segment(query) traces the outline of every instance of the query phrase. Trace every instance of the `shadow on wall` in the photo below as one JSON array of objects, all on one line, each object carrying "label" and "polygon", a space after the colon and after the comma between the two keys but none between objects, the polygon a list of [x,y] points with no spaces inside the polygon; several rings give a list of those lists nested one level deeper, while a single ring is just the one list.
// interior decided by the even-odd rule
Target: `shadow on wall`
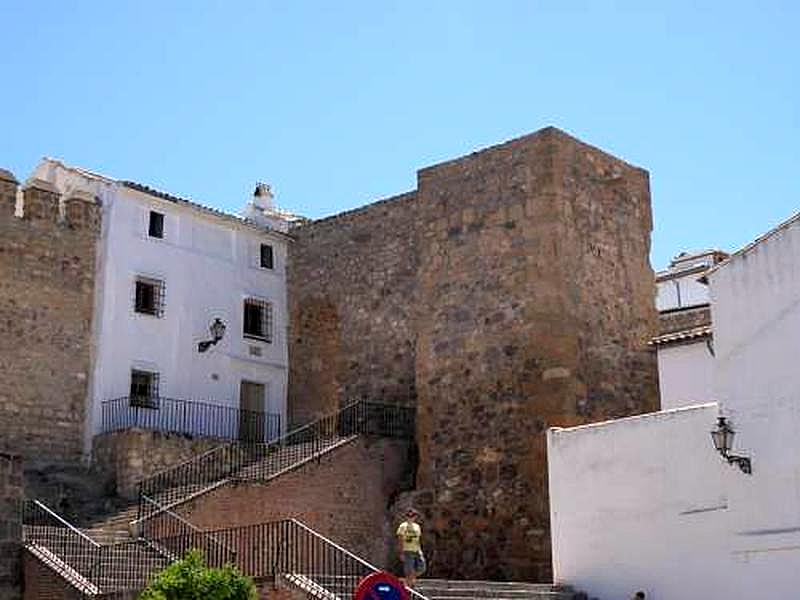
[{"label": "shadow on wall", "polygon": [[[337,308],[329,301],[323,298],[310,298],[304,300],[296,309],[297,313],[292,316],[292,323],[297,324],[297,330],[292,332],[290,343],[290,354],[294,357],[291,362],[289,378],[289,388],[293,397],[289,398],[289,410],[290,428],[304,424],[338,409],[341,392],[341,375],[343,351],[341,347],[340,320]],[[303,365],[302,376],[299,372],[299,365]]]}]

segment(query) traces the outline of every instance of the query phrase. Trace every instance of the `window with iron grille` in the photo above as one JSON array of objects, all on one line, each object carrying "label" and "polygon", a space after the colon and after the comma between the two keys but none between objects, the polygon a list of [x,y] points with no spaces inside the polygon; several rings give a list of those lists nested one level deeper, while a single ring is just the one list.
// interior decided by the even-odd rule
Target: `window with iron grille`
[{"label": "window with iron grille", "polygon": [[268,269],[274,269],[274,260],[273,247],[268,244],[260,244],[260,264],[261,268]]},{"label": "window with iron grille", "polygon": [[154,211],[150,211],[149,216],[149,221],[148,236],[156,238],[163,239],[164,235],[164,214]]},{"label": "window with iron grille", "polygon": [[256,299],[245,299],[244,304],[243,318],[244,326],[243,331],[244,337],[256,339],[271,343],[272,339],[272,305],[268,302]]},{"label": "window with iron grille", "polygon": [[137,313],[146,314],[158,317],[163,316],[164,310],[164,281],[160,280],[143,277],[137,277],[135,281],[135,310]]},{"label": "window with iron grille", "polygon": [[159,388],[159,374],[154,372],[132,369],[130,387],[129,400],[130,406],[149,408],[158,408]]}]

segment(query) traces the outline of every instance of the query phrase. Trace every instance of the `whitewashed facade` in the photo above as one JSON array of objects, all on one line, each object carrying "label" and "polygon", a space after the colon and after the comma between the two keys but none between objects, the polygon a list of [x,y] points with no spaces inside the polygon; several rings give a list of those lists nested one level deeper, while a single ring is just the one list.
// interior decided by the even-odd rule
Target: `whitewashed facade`
[{"label": "whitewashed facade", "polygon": [[[548,448],[554,572],[557,581],[574,585],[601,600],[624,599],[640,588],[655,600],[794,598],[800,593],[800,371],[796,366],[800,344],[800,214],[708,271],[715,351],[712,367],[713,402],[582,427],[549,431]],[[727,418],[736,433],[733,453],[752,459],[752,474],[746,474],[715,451],[710,434],[720,413]]]},{"label": "whitewashed facade", "polygon": [[[286,260],[289,240],[287,222],[272,208],[270,191],[263,185],[248,206],[245,220],[129,182],[117,181],[45,158],[33,176],[52,182],[63,194],[78,188],[100,198],[103,208],[103,226],[98,255],[93,350],[93,368],[86,428],[86,451],[97,433],[127,426],[155,427],[164,422],[169,430],[216,437],[265,439],[276,434],[281,425],[275,417],[254,415],[261,412],[276,416],[285,424],[288,363],[287,338]],[[200,353],[198,345],[212,337],[208,328],[217,318],[226,326],[222,339]]]},{"label": "whitewashed facade", "polygon": [[706,271],[726,258],[728,255],[718,250],[705,250],[698,252],[683,252],[673,259],[667,269],[660,271],[656,274],[657,293],[656,306],[659,311],[664,311],[705,305],[709,303],[709,296],[707,286],[700,281]]},{"label": "whitewashed facade", "polygon": [[667,269],[659,272],[656,277],[657,289],[656,305],[660,314],[661,333],[653,341],[657,352],[661,409],[670,409],[705,402],[713,397],[712,380],[713,340],[710,320],[708,287],[702,279],[707,271],[727,257],[726,253],[716,250],[708,250],[700,252],[683,252],[674,258]]}]

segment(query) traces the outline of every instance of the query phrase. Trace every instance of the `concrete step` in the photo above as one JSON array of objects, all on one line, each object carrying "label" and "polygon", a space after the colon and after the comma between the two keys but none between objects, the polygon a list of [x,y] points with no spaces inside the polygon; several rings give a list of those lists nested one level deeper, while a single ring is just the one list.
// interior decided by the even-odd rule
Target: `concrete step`
[{"label": "concrete step", "polygon": [[513,600],[572,600],[574,592],[567,588],[546,584],[522,582],[477,581],[463,580],[421,579],[416,582],[414,589],[431,600],[467,600],[474,599]]}]

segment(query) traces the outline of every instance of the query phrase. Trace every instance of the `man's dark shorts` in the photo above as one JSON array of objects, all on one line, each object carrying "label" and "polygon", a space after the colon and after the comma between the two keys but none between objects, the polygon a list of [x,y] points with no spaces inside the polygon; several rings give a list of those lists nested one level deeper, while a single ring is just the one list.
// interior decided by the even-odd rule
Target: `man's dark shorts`
[{"label": "man's dark shorts", "polygon": [[420,575],[424,573],[426,568],[426,563],[422,553],[403,551],[403,561],[404,573],[407,577],[412,574]]}]

